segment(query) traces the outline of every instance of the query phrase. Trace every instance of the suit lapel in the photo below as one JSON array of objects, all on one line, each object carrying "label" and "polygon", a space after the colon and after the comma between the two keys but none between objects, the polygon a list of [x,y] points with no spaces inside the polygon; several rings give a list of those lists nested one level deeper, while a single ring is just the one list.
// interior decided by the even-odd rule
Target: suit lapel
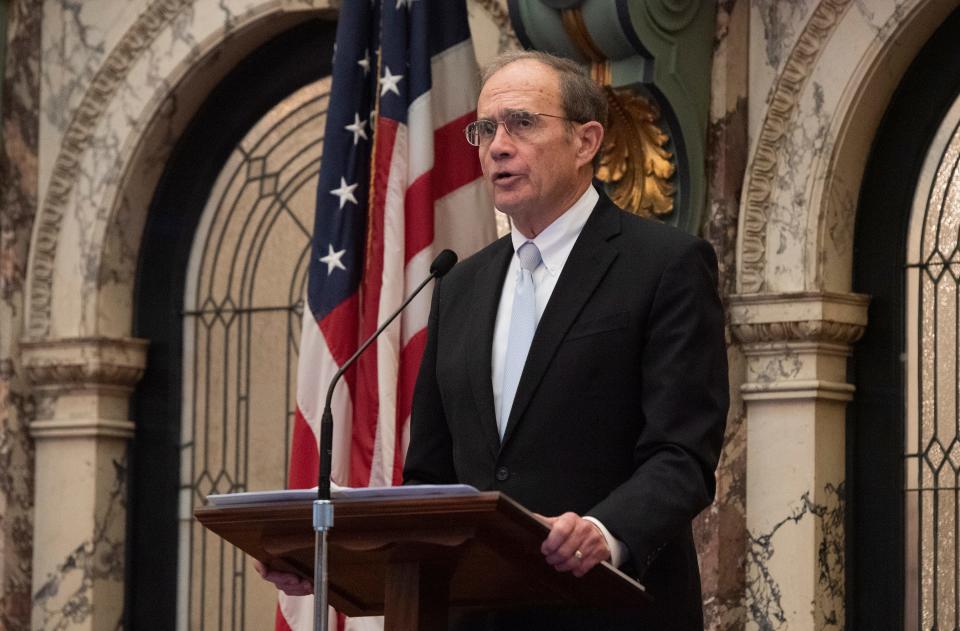
[{"label": "suit lapel", "polygon": [[478,409],[482,432],[494,458],[500,449],[500,438],[497,426],[494,403],[491,373],[491,361],[494,327],[504,280],[513,252],[512,242],[508,236],[498,241],[485,266],[478,271],[475,278],[473,292],[473,309],[469,325],[470,351],[466,357],[471,387]]},{"label": "suit lapel", "polygon": [[568,258],[537,328],[520,380],[502,443],[509,441],[531,400],[562,340],[616,257],[617,251],[607,243],[608,239],[620,232],[620,217],[616,208],[606,197],[602,196],[584,227]]}]

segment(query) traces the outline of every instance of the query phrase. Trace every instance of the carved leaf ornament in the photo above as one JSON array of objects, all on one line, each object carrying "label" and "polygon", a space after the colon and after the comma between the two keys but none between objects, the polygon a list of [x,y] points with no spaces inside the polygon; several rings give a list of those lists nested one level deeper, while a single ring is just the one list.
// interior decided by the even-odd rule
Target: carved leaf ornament
[{"label": "carved leaf ornament", "polygon": [[[651,101],[627,88],[612,88],[612,75],[610,62],[594,41],[587,27],[580,6],[570,7],[565,0],[554,0],[553,6],[560,9],[562,25],[569,39],[583,56],[590,60],[591,77],[605,90],[609,107],[609,114],[596,177],[607,184],[607,192],[617,205],[638,215],[648,217],[661,217],[674,211],[674,187],[670,180],[676,171],[672,153],[663,148],[670,138],[659,128],[660,111]],[[651,16],[668,31],[684,27],[695,15],[699,3],[688,0],[667,0],[662,7],[658,6]],[[653,3],[646,3],[649,12]]]},{"label": "carved leaf ornament", "polygon": [[659,127],[660,111],[649,100],[627,89],[614,89],[605,85],[610,111],[607,132],[601,152],[600,166],[597,171],[597,178],[608,184],[608,192],[616,204],[637,214],[648,217],[663,217],[674,210],[674,187],[670,180],[676,171],[673,154],[664,148],[669,138]]}]

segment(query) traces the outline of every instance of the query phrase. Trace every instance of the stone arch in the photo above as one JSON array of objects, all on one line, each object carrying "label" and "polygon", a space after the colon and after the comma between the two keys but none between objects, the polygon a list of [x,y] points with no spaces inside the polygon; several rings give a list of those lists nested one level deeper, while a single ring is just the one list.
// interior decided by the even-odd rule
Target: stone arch
[{"label": "stone arch", "polygon": [[[128,471],[127,442],[136,428],[128,418],[129,396],[145,370],[147,340],[133,339],[133,291],[143,231],[154,190],[175,143],[213,89],[243,59],[274,36],[311,18],[335,15],[328,0],[269,0],[246,4],[237,0],[196,3],[189,0],[153,0],[140,12],[129,27],[101,51],[88,47],[81,51],[97,61],[87,74],[66,77],[84,92],[64,100],[69,117],[60,128],[50,122],[40,158],[41,205],[37,212],[29,255],[23,361],[39,410],[29,429],[35,443],[35,493],[45,499],[34,508],[33,540],[45,543],[33,548],[33,624],[46,627],[98,619],[97,626],[118,627],[123,617],[124,559]],[[68,510],[77,518],[64,522],[62,510]]]},{"label": "stone arch", "polygon": [[26,337],[32,340],[86,336],[127,337],[132,331],[132,294],[140,240],[150,198],[171,149],[203,99],[234,64],[272,36],[312,17],[336,14],[329,1],[266,0],[251,6],[229,0],[219,21],[201,14],[207,8],[185,0],[155,0],[142,12],[107,55],[92,79],[62,134],[35,223],[29,262]]},{"label": "stone arch", "polygon": [[[744,184],[738,239],[737,292],[744,294],[814,291],[849,292],[851,287],[853,228],[858,192],[872,138],[892,94],[915,55],[946,16],[959,5],[960,1],[912,0],[890,8],[888,15],[870,11],[871,6],[849,0],[823,0],[816,6],[774,82],[767,100],[768,106],[754,142]],[[792,162],[797,156],[811,156],[815,159],[809,165]]]}]

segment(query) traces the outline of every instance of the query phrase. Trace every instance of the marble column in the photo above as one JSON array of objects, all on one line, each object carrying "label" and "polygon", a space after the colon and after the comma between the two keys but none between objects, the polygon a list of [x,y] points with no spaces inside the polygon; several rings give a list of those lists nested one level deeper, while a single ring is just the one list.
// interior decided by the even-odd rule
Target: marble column
[{"label": "marble column", "polygon": [[120,627],[123,607],[126,512],[127,442],[133,435],[134,425],[128,418],[128,400],[133,388],[144,372],[147,342],[141,339],[100,337],[26,341],[21,344],[26,374],[33,384],[38,409],[30,428],[36,449],[32,630],[55,629],[113,631]]},{"label": "marble column", "polygon": [[866,325],[867,296],[845,293],[802,292],[777,294],[743,294],[731,297],[730,318],[733,332],[746,357],[746,379],[740,390],[746,406],[747,448],[747,576],[746,595],[747,629],[843,629],[844,545],[845,412],[855,388],[847,382],[846,365],[853,343],[861,336]]}]

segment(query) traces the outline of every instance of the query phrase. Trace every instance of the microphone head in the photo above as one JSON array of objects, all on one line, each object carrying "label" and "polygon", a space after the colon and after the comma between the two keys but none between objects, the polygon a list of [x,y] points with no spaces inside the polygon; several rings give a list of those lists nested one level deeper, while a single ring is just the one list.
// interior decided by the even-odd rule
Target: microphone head
[{"label": "microphone head", "polygon": [[450,249],[446,249],[439,253],[432,263],[430,269],[431,275],[438,278],[444,276],[458,262],[458,255]]}]

